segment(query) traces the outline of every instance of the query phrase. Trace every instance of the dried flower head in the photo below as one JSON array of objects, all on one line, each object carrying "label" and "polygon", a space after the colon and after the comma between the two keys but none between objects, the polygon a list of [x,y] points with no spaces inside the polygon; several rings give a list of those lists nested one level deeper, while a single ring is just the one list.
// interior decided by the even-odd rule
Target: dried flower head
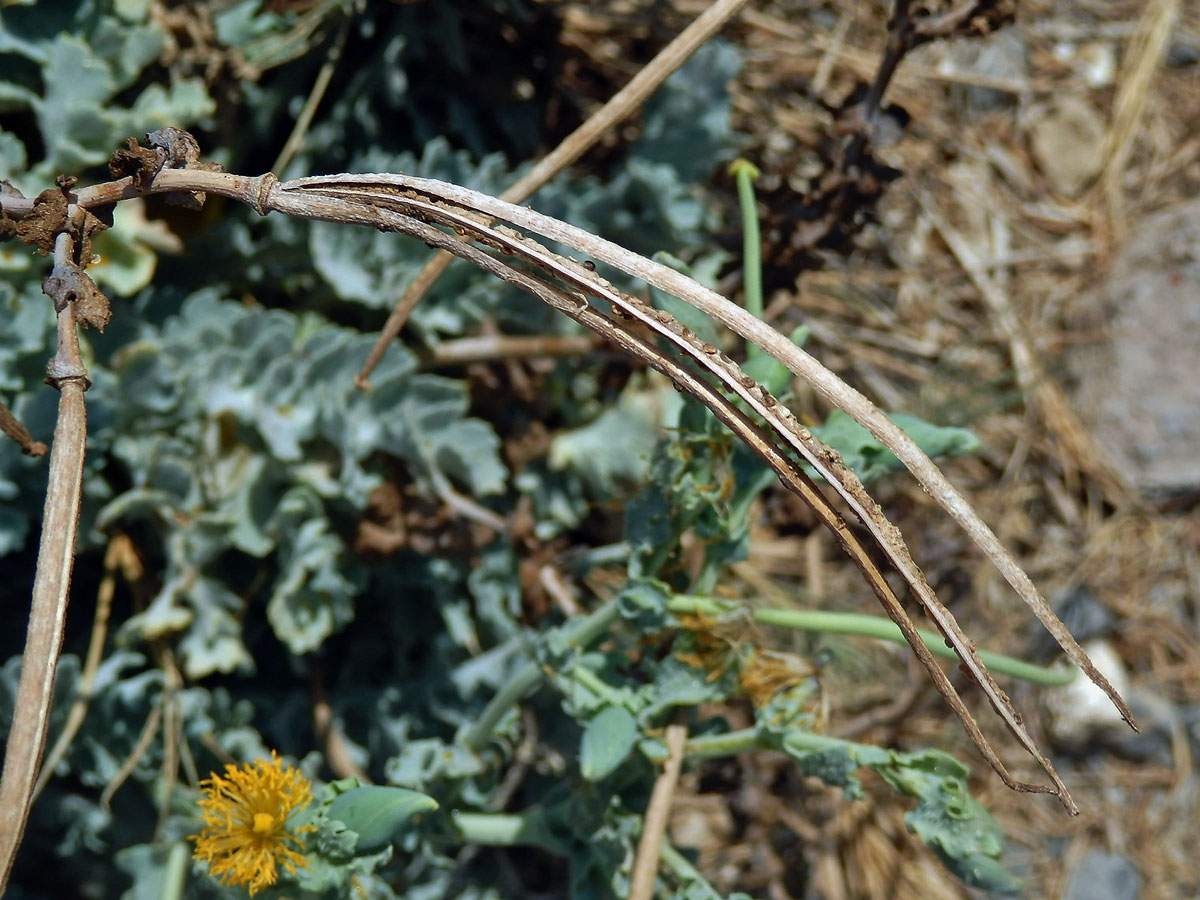
[{"label": "dried flower head", "polygon": [[194,859],[208,861],[210,874],[225,884],[246,884],[251,896],[276,882],[280,865],[293,874],[297,867],[308,868],[308,862],[299,850],[303,846],[299,834],[316,829],[313,825],[289,826],[289,818],[312,800],[312,785],[296,769],[284,764],[273,751],[270,761],[259,760],[238,766],[226,764],[224,776],[214,774],[200,783],[205,796],[199,803],[205,828],[195,837]]},{"label": "dried flower head", "polygon": [[682,629],[680,642],[674,652],[675,657],[688,665],[707,670],[707,682],[716,682],[737,663],[737,650],[745,631],[743,624],[701,614],[684,613],[678,616]]},{"label": "dried flower head", "polygon": [[753,649],[742,658],[739,674],[739,681],[742,691],[748,696],[755,707],[761,709],[780,693],[805,684],[814,676],[814,669],[810,663],[794,655],[761,649]]}]

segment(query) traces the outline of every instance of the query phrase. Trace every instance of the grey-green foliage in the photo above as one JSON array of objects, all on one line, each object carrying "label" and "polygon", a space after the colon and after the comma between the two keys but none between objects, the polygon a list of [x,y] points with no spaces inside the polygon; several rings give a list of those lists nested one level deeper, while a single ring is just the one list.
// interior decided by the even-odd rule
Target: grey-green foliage
[{"label": "grey-green foliage", "polygon": [[[430,253],[422,244],[398,239],[391,233],[317,222],[308,228],[308,247],[315,269],[338,298],[376,308],[391,308],[403,288],[427,261]],[[426,145],[419,159],[411,153],[390,155],[374,151],[365,152],[350,162],[352,172],[404,172],[427,177],[437,177],[496,195],[512,177],[501,154],[492,154],[476,163],[466,151],[453,151],[445,138],[436,138]],[[462,263],[448,273],[432,295],[415,310],[414,324],[431,335],[461,334],[484,317],[495,305],[498,291],[494,280]]]},{"label": "grey-green foliage", "polygon": [[[703,582],[713,568],[743,555],[748,524],[743,512],[748,498],[763,490],[762,466],[716,429],[708,411],[688,402],[682,411],[680,433],[661,444],[652,464],[650,482],[632,503],[626,531],[632,552],[629,571],[638,578],[620,597],[622,614],[642,630],[663,625],[669,592],[644,578],[668,575],[680,590],[695,590],[675,567],[681,533],[690,528],[705,541],[705,563],[696,581]],[[789,754],[805,773],[842,789],[849,800],[863,795],[856,771],[870,766],[901,794],[917,799],[916,807],[905,818],[911,830],[938,853],[949,869],[970,885],[1001,893],[1016,891],[1021,885],[1000,862],[1004,844],[1000,829],[967,788],[968,769],[950,754],[933,749],[904,753],[813,734],[805,709],[805,689],[782,693],[759,713],[759,727],[767,743]],[[701,677],[706,674],[671,657],[657,668],[653,683],[630,695],[609,694],[591,722],[598,722],[612,707],[633,710],[644,724],[674,703],[694,704],[711,699],[704,689],[730,677],[726,671],[718,681]],[[882,447],[864,430],[860,434],[835,422],[827,436],[865,479],[888,468]],[[931,453],[959,452],[972,447],[975,437],[962,429],[938,429],[912,417],[894,417]],[[619,741],[600,745],[609,756],[617,755]]]},{"label": "grey-green foliage", "polygon": [[341,821],[358,834],[355,850],[372,852],[392,842],[394,834],[413,817],[437,808],[436,802],[426,795],[400,788],[388,786],[363,785],[354,787],[338,796],[330,805],[327,811],[328,817]]},{"label": "grey-green foliage", "polygon": [[971,795],[966,784],[970,772],[961,762],[945,752],[933,748],[911,752],[899,752],[818,735],[792,728],[782,728],[764,719],[762,726],[779,748],[795,759],[806,774],[817,776],[830,785],[841,787],[848,798],[863,796],[861,785],[853,773],[868,766],[900,793],[916,799],[916,807],[905,816],[908,827],[937,852],[949,868],[966,883],[992,892],[1009,893],[1020,891],[1021,883],[999,862],[1005,846],[1002,833],[986,809]]},{"label": "grey-green foliage", "polygon": [[56,174],[77,172],[104,162],[126,137],[170,125],[185,126],[207,120],[216,108],[201,78],[189,77],[172,82],[137,85],[144,68],[159,59],[168,38],[164,30],[149,21],[144,4],[86,2],[7,7],[0,14],[0,108],[9,113],[28,111],[35,116],[45,154],[41,160],[30,159],[22,143],[0,129],[0,147],[5,151],[0,176],[35,192],[49,185]]},{"label": "grey-green foliage", "polygon": [[580,774],[589,781],[596,781],[612,773],[625,759],[634,746],[637,736],[636,720],[625,706],[607,706],[587,723],[581,739],[579,755]]},{"label": "grey-green foliage", "polygon": [[112,455],[130,471],[134,483],[97,512],[97,527],[130,529],[136,521],[151,521],[165,536],[164,586],[146,610],[126,623],[125,632],[149,638],[178,633],[185,671],[191,678],[251,665],[236,624],[246,605],[228,582],[231,551],[270,577],[266,614],[278,638],[296,655],[311,651],[353,618],[354,598],[364,583],[362,564],[347,549],[337,519],[363,507],[379,476],[365,467],[372,454],[386,453],[404,461],[426,489],[439,480],[479,497],[502,491],[505,478],[495,435],[485,424],[466,416],[467,399],[461,383],[416,371],[414,356],[399,348],[387,357],[368,392],[357,391],[351,379],[372,342],[371,337],[283,311],[244,308],[203,291],[189,298],[160,329],[145,328],[140,338],[116,354],[99,396],[111,404]]},{"label": "grey-green foliage", "polygon": [[[841,410],[833,410],[823,425],[812,428],[814,434],[839,450],[847,465],[854,469],[864,481],[873,480],[883,475],[904,468],[897,457],[862,426]],[[900,427],[931,457],[960,455],[977,452],[981,446],[978,437],[968,429],[933,425],[909,414],[893,413],[888,417]]]}]

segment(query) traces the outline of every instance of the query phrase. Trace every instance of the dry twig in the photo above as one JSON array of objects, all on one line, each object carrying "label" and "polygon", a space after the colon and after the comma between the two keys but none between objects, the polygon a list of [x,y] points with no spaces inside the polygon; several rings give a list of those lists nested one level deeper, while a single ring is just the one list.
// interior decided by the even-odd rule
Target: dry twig
[{"label": "dry twig", "polygon": [[[782,482],[811,506],[858,565],[887,612],[899,624],[928,673],[985,758],[1011,788],[1054,792],[1070,812],[1076,811],[1064,785],[1032,739],[1008,699],[979,660],[973,645],[932,591],[899,534],[836,454],[817,440],[766,389],[747,376],[717,348],[706,344],[668,315],[618,291],[581,261],[558,256],[525,234],[491,221],[501,220],[642,279],[690,303],[775,357],[834,405],[846,411],[887,445],[990,557],[1069,654],[1110,696],[1128,719],[1123,702],[1091,664],[1014,559],[921,450],[867,400],[765,323],[681,274],[549,217],[457,186],[401,175],[344,175],[299,179],[282,185],[272,174],[251,178],[181,165],[163,170],[151,154],[129,164],[145,167],[131,176],[80,191],[75,198],[80,206],[102,206],[145,193],[210,191],[248,203],[263,215],[273,210],[300,217],[367,226],[409,234],[434,247],[449,251],[528,291],[659,370],[706,405],[779,475]],[[862,544],[800,467],[794,454],[810,462],[852,508],[948,640],[1010,730],[1047,773],[1053,788],[1023,784],[1010,776],[938,664],[929,654],[901,603]],[[19,218],[33,207],[26,200],[3,198],[9,215]]]},{"label": "dry twig", "polygon": [[687,734],[686,727],[677,723],[667,726],[665,737],[668,753],[664,770],[655,782],[643,821],[641,834],[633,866],[628,900],[652,900],[661,846],[668,820],[672,800],[681,770]]},{"label": "dry twig", "polygon": [[42,442],[34,440],[30,432],[13,414],[6,405],[0,402],[0,430],[18,444],[24,454],[33,457],[45,455],[48,451],[48,447]]},{"label": "dry twig", "polygon": [[1112,123],[1107,135],[1103,152],[1105,164],[1101,179],[1108,204],[1113,237],[1119,241],[1126,231],[1123,192],[1121,180],[1138,134],[1138,128],[1150,86],[1163,58],[1179,8],[1179,0],[1154,0],[1148,3],[1138,24],[1137,32],[1127,51],[1129,61],[1123,72],[1114,106]]},{"label": "dry twig", "polygon": [[118,569],[122,558],[132,553],[128,536],[117,534],[110,539],[103,564],[104,572],[97,594],[91,637],[76,696],[69,711],[66,723],[45,760],[30,802],[34,802],[53,775],[58,762],[66,753],[84,721],[91,698],[96,673],[102,660]]},{"label": "dry twig", "polygon": [[54,243],[54,268],[42,287],[56,305],[59,349],[48,365],[48,382],[60,392],[59,410],[51,452],[49,478],[26,643],[0,784],[0,895],[4,890],[24,831],[47,736],[57,662],[62,643],[80,507],[86,432],[86,410],[84,395],[91,381],[81,359],[76,323],[76,304],[80,282],[87,279],[75,262],[76,241],[69,233],[59,233]]}]

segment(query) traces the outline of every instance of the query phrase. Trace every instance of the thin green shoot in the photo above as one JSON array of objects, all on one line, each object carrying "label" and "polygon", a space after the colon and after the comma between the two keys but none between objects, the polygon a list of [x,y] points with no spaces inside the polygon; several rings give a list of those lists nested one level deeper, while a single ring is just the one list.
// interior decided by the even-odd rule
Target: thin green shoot
[{"label": "thin green shoot", "polygon": [[[815,633],[851,635],[883,640],[902,645],[908,645],[899,627],[888,618],[857,613],[769,608],[750,609],[750,616],[758,623]],[[980,649],[979,656],[986,666],[994,671],[1044,686],[1059,686],[1072,682],[1076,676],[1076,671],[1044,668],[1006,655]],[[672,613],[718,617],[734,611],[737,607],[705,597],[677,595],[667,605]],[[918,629],[919,635],[932,654],[958,662],[958,656],[937,634],[926,629]]]},{"label": "thin green shoot", "polygon": [[[756,166],[741,157],[731,163],[728,170],[734,178],[737,187],[743,232],[743,283],[744,303],[747,311],[761,319],[764,311],[761,262],[761,240],[753,182],[761,174]],[[748,349],[748,360],[766,354],[761,348],[751,345]]]}]

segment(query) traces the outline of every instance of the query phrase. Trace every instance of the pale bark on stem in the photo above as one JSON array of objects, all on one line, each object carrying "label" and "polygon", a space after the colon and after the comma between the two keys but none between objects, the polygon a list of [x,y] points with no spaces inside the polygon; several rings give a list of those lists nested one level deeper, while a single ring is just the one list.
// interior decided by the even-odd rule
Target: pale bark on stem
[{"label": "pale bark on stem", "polygon": [[107,634],[120,557],[129,539],[123,535],[117,535],[110,539],[104,562],[104,573],[97,593],[92,632],[84,665],[80,676],[78,689],[66,721],[53,746],[46,756],[30,801],[35,802],[38,796],[53,777],[57,764],[64,756],[85,720],[92,696],[96,674],[102,660]]},{"label": "pale bark on stem", "polygon": [[300,179],[278,186],[279,192],[337,190],[377,191],[379,200],[395,190],[505,221],[566,246],[642,280],[693,305],[778,360],[806,382],[831,405],[846,412],[889,448],[927,491],[972,538],[1078,667],[1103,689],[1131,727],[1137,728],[1127,705],[1063,625],[1017,561],[922,449],[863,395],[767,323],[685,275],[564,222],[469,189],[417,177],[392,175],[338,175]]},{"label": "pale bark on stem", "polygon": [[661,847],[667,826],[671,803],[681,770],[687,736],[686,726],[674,724],[667,727],[665,737],[668,753],[664,770],[656,780],[646,812],[643,818],[642,831],[632,871],[628,900],[652,900]]},{"label": "pale bark on stem", "polygon": [[[73,300],[54,297],[58,315],[58,351],[48,368],[48,382],[60,391],[58,415],[50,456],[49,478],[26,643],[0,784],[0,894],[4,893],[24,830],[47,737],[57,662],[62,643],[78,525],[86,434],[86,412],[84,393],[90,383],[80,358]],[[55,273],[73,265],[74,240],[67,234],[58,234],[55,245]]]}]

